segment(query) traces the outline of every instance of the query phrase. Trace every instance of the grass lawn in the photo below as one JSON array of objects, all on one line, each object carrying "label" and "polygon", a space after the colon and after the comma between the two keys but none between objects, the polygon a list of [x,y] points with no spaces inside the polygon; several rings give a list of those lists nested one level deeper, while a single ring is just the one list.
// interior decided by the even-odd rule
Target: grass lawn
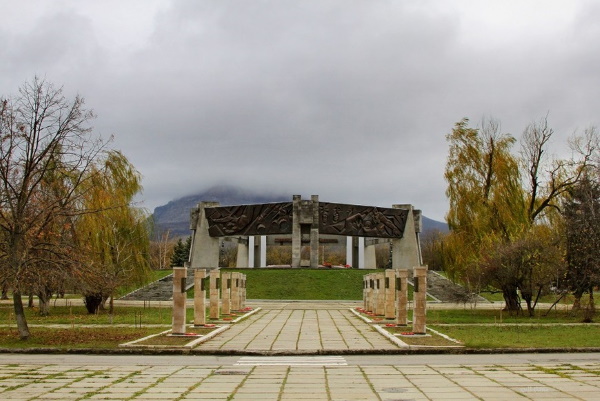
[{"label": "grass lawn", "polygon": [[26,348],[45,347],[62,349],[83,348],[93,348],[100,349],[115,348],[120,344],[163,331],[161,328],[125,328],[121,327],[81,328],[77,327],[60,329],[56,328],[48,328],[34,327],[30,328],[31,336],[27,341],[20,341],[16,328],[0,328],[0,347],[5,348],[12,348],[19,349]]},{"label": "grass lawn", "polygon": [[[536,309],[535,317],[529,317],[526,311],[518,315],[512,315],[500,310],[476,309],[429,309],[427,312],[427,321],[430,325],[443,323],[454,324],[485,323],[489,324],[504,323],[580,323],[583,319],[582,312],[574,314],[568,311],[554,309],[545,317],[546,309]],[[600,322],[600,315],[595,319]]]},{"label": "grass lawn", "polygon": [[[369,273],[381,272],[385,270],[333,269],[261,269],[221,269],[222,272],[241,272],[247,275],[247,299],[313,300],[362,300],[363,276]],[[408,290],[412,292],[412,286]],[[193,297],[193,293],[188,296]]]},{"label": "grass lawn", "polygon": [[576,347],[600,347],[600,326],[583,324],[574,326],[544,326],[540,325],[488,326],[430,326],[433,328],[455,339],[462,341],[466,347],[475,348],[553,348]]}]

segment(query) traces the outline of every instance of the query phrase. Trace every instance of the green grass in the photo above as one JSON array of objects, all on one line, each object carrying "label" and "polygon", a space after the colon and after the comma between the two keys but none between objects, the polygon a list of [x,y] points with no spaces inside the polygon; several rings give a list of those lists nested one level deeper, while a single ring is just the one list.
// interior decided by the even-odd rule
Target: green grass
[{"label": "green grass", "polygon": [[582,347],[600,347],[600,326],[582,324],[574,326],[515,325],[511,326],[445,326],[439,327],[433,326],[431,327],[451,337],[463,342],[465,346],[472,348],[549,348]]},{"label": "green grass", "polygon": [[383,270],[335,269],[262,269],[221,269],[222,272],[241,272],[247,275],[247,299],[313,300],[362,300],[363,276],[368,273],[383,272]]},{"label": "green grass", "polygon": [[427,320],[428,324],[436,324],[445,323],[449,324],[500,323],[577,323],[582,322],[583,317],[581,313],[574,314],[564,310],[553,310],[545,317],[546,309],[537,309],[534,317],[529,317],[526,311],[521,312],[519,315],[507,313],[498,309],[494,310],[482,309],[429,309],[427,312]]},{"label": "green grass", "polygon": [[115,348],[120,344],[163,331],[159,328],[125,328],[121,327],[115,328],[111,327],[93,328],[67,328],[63,329],[34,327],[36,328],[30,328],[31,336],[27,341],[20,340],[16,328],[0,328],[0,347],[5,348],[13,348],[18,349],[44,347],[61,349],[84,348],[94,348],[98,349]]},{"label": "green grass", "polygon": [[[84,306],[69,306],[59,305],[50,307],[50,315],[45,317],[39,316],[37,308],[26,308],[25,313],[28,324],[64,324],[79,325],[83,324],[87,325],[108,324],[139,324],[141,315],[142,324],[171,324],[172,318],[172,302],[166,301],[159,304],[159,302],[152,303],[153,307],[149,308],[137,307],[122,307],[116,306],[112,316],[105,311],[101,311],[97,314],[88,314]],[[0,308],[0,324],[4,324],[15,325],[14,316],[14,311],[12,305],[2,305]],[[193,319],[193,308],[188,308],[188,319]]]}]

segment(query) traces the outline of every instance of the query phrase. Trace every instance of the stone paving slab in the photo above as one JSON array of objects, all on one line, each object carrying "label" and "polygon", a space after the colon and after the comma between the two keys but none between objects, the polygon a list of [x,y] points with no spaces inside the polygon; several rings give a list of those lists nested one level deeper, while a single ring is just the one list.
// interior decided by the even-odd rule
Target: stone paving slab
[{"label": "stone paving slab", "polygon": [[[293,365],[211,366],[200,369],[193,366],[153,366],[123,365],[112,367],[72,366],[66,371],[63,384],[54,381],[58,365],[14,365],[0,364],[0,400],[102,400],[327,400],[597,400],[600,392],[600,362],[569,365],[567,370],[563,364],[474,365],[435,366],[425,365],[418,368],[398,365],[372,366],[297,366]],[[83,377],[94,378],[110,377],[110,381],[104,380],[83,387],[77,386]],[[82,376],[69,377],[69,371],[87,373]],[[131,383],[131,388],[122,387],[124,383]],[[192,379],[182,381],[178,378]]]},{"label": "stone paving slab", "polygon": [[245,320],[232,326],[229,330],[195,348],[200,351],[249,352],[311,352],[315,353],[349,351],[360,351],[365,352],[377,350],[395,350],[400,348],[377,332],[369,325],[359,319],[347,309],[295,309],[282,308],[280,304],[276,309],[264,309]]}]

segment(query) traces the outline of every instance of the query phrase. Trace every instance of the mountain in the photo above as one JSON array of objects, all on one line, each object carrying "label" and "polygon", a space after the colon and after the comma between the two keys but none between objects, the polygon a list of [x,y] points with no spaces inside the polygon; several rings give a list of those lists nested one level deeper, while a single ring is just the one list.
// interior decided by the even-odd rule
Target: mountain
[{"label": "mountain", "polygon": [[[183,197],[169,202],[165,205],[155,208],[153,218],[156,227],[159,231],[170,230],[172,237],[187,237],[190,233],[189,225],[190,211],[201,201],[218,201],[222,206],[279,202],[287,202],[292,200],[292,195],[288,194],[260,193],[224,185],[210,188],[205,191],[196,194]],[[448,228],[446,223],[433,220],[423,216],[423,231],[436,230],[447,232]]]}]

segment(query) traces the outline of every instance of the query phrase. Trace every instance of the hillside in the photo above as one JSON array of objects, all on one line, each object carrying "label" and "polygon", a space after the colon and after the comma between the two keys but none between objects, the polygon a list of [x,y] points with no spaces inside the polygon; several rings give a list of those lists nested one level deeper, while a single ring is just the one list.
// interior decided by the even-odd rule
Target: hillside
[{"label": "hillside", "polygon": [[[291,201],[292,194],[259,193],[243,190],[234,187],[226,186],[217,186],[196,194],[187,196],[171,201],[165,205],[157,207],[154,211],[154,221],[158,230],[170,230],[173,237],[190,236],[189,223],[189,218],[190,210],[196,206],[200,201],[216,201],[225,206],[230,205],[281,202]],[[423,231],[436,230],[444,232],[448,231],[446,223],[433,220],[423,216]]]}]

